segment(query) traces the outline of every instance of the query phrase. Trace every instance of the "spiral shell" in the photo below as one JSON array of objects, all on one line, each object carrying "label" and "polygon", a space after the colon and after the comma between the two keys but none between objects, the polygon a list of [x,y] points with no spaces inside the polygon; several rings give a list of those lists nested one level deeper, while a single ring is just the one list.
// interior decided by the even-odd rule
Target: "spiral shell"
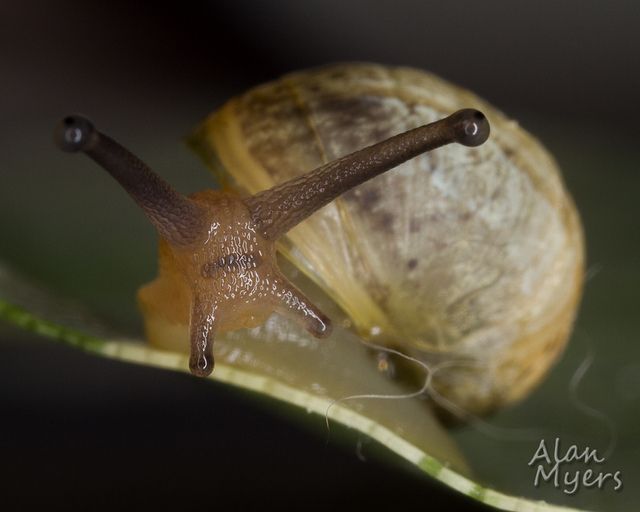
[{"label": "spiral shell", "polygon": [[291,74],[234,98],[200,124],[191,141],[228,187],[252,194],[304,173],[324,163],[401,132],[434,121],[462,108],[476,108],[484,112],[492,125],[491,139],[478,149],[454,145],[418,157],[350,191],[289,232],[278,249],[338,304],[360,336],[399,349],[426,362],[447,366],[435,375],[435,390],[467,411],[483,413],[523,397],[543,376],[561,352],[570,333],[582,289],[584,250],[580,220],[553,159],[532,136],[478,97],[435,76],[418,70],[366,64],[342,64]]}]

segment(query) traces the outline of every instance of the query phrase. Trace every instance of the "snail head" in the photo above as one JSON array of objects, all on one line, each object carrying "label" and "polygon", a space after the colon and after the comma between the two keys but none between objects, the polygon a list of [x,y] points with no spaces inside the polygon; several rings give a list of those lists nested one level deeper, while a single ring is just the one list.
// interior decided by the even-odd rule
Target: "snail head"
[{"label": "snail head", "polygon": [[66,116],[57,126],[54,136],[57,145],[64,151],[85,153],[114,177],[140,207],[155,227],[160,237],[160,275],[190,295],[190,314],[191,372],[202,377],[210,374],[213,368],[213,340],[216,332],[260,325],[274,311],[291,318],[317,337],[327,336],[331,330],[331,321],[301,293],[279,270],[276,261],[275,241],[290,229],[346,191],[422,153],[454,142],[469,146],[481,145],[489,136],[489,124],[483,113],[466,108],[440,120],[400,134],[326,164],[301,176],[250,197],[242,197],[226,192],[206,190],[187,196],[180,194],[135,156],[111,138],[95,129],[90,121],[79,115]]}]

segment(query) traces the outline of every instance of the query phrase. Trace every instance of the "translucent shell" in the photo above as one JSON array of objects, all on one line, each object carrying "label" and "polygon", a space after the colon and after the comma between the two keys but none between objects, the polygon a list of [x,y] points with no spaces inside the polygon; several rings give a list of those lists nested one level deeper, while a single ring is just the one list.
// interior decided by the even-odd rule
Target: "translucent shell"
[{"label": "translucent shell", "polygon": [[435,389],[458,405],[473,412],[485,412],[522,397],[539,381],[566,344],[582,290],[584,252],[582,231],[576,210],[552,158],[528,133],[478,97],[432,75],[417,70],[365,64],[343,64],[291,74],[233,99],[199,125],[191,142],[227,186],[242,193],[257,193],[334,159],[401,132],[438,119],[467,106],[484,111],[491,124],[492,136],[481,148],[452,145],[418,157],[346,193],[289,232],[277,248],[344,311],[353,329],[362,337],[391,346],[430,363],[447,362],[447,370],[436,374]]}]

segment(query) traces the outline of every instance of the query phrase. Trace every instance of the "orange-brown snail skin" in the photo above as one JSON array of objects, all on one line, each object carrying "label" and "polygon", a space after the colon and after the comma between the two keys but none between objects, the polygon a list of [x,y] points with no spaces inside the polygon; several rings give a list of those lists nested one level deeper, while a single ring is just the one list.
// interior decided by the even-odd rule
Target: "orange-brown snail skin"
[{"label": "orange-brown snail skin", "polygon": [[162,303],[170,305],[169,311],[162,316],[171,316],[177,322],[189,321],[192,326],[192,354],[191,369],[198,374],[209,374],[212,361],[212,343],[214,330],[220,332],[258,326],[275,310],[302,323],[315,337],[326,337],[331,331],[329,319],[295,288],[289,284],[276,265],[275,243],[261,235],[252,219],[251,213],[241,198],[232,194],[211,190],[205,190],[190,196],[207,214],[205,224],[210,228],[194,243],[178,247],[161,238],[159,250],[159,277],[139,291],[139,299],[145,317],[153,317],[161,311],[154,304]]},{"label": "orange-brown snail skin", "polygon": [[553,159],[533,137],[477,96],[427,73],[407,68],[393,68],[370,64],[340,64],[291,74],[234,98],[197,128],[192,144],[231,189],[252,194],[295,178],[300,174],[364,146],[437,119],[467,105],[482,111],[491,123],[492,135],[484,145],[471,149],[458,145],[417,157],[348,192],[287,233],[277,248],[342,308],[361,337],[393,347],[429,363],[449,365],[434,376],[434,388],[465,411],[482,414],[523,397],[540,381],[566,345],[581,294],[583,275],[584,247],[580,220]]}]

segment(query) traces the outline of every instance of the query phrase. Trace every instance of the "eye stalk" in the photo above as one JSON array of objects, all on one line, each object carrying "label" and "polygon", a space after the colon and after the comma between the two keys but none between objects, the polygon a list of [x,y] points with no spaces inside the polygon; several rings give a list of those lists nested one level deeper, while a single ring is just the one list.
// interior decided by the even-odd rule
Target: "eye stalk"
[{"label": "eye stalk", "polygon": [[143,162],[115,141],[95,129],[91,121],[80,115],[69,115],[62,119],[54,131],[54,140],[61,149],[68,152],[84,152],[117,180],[141,208],[156,228],[161,236],[175,244],[186,245],[196,240],[204,229],[200,208],[193,202],[176,191]]},{"label": "eye stalk", "polygon": [[277,239],[307,217],[348,190],[425,152],[453,143],[474,147],[483,144],[488,138],[490,131],[489,122],[481,111],[470,109],[462,109],[443,119],[405,132],[326,164],[304,175],[260,193],[251,198],[247,201],[254,215],[254,221],[261,229],[266,238]]}]

